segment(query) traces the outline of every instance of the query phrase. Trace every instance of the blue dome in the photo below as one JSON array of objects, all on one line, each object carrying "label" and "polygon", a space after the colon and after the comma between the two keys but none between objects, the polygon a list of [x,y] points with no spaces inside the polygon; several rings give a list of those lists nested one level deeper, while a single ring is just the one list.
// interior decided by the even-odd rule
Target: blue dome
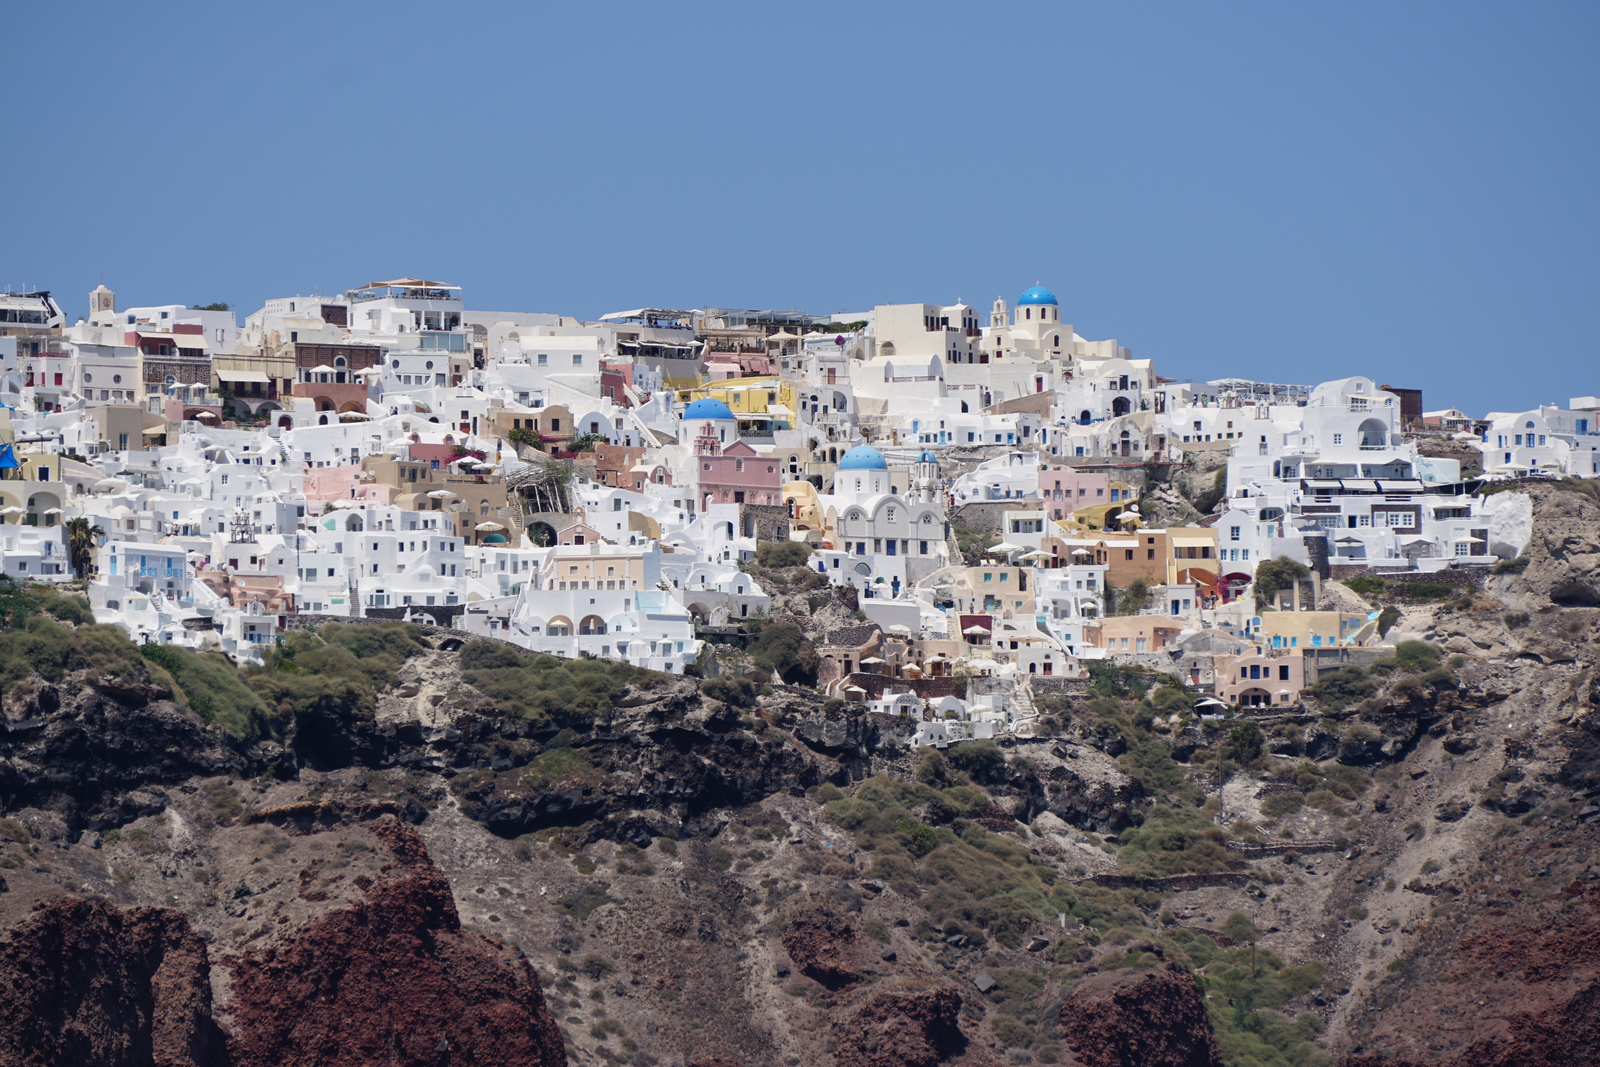
[{"label": "blue dome", "polygon": [[483,544],[506,544],[507,540],[502,534],[496,533],[492,533],[484,538]]},{"label": "blue dome", "polygon": [[924,450],[918,457],[917,463],[938,463],[937,459],[933,453],[929,450]]},{"label": "blue dome", "polygon": [[1032,305],[1050,305],[1059,306],[1059,301],[1053,293],[1039,285],[1035,285],[1024,292],[1017,301],[1017,306]]},{"label": "blue dome", "polygon": [[886,458],[877,449],[864,445],[851,448],[840,457],[838,470],[887,470]]},{"label": "blue dome", "polygon": [[690,403],[684,410],[682,419],[725,419],[730,420],[734,418],[730,409],[724,402],[711,398],[705,398]]}]

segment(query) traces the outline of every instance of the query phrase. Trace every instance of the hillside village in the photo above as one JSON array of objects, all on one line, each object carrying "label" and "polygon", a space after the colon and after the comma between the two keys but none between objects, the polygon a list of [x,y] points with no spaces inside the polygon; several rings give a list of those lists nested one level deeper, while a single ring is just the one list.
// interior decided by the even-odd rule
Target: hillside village
[{"label": "hillside village", "polygon": [[1203,709],[1291,708],[1324,671],[1371,662],[1406,626],[1402,610],[1374,611],[1340,583],[1378,583],[1418,603],[1457,594],[1521,558],[1531,532],[1530,481],[1600,478],[1600,398],[1483,416],[1424,408],[1421,390],[1358,376],[1317,383],[1172,380],[1116,341],[1081,338],[1042,285],[990,306],[898,304],[830,316],[762,310],[632,308],[585,321],[558,314],[474,310],[460,286],[402,277],[324,295],[275,298],[242,320],[225,305],[122,308],[104,285],[76,318],[47,291],[0,296],[0,568],[15,581],[86,585],[94,616],[143,643],[213,650],[250,663],[293,630],[353,618],[420,621],[566,658],[593,657],[708,678],[738,667],[765,626],[797,627],[810,652],[774,665],[772,675],[908,719],[916,746],[1035,731],[1039,698],[1105,660],[1177,674],[1204,694]]}]

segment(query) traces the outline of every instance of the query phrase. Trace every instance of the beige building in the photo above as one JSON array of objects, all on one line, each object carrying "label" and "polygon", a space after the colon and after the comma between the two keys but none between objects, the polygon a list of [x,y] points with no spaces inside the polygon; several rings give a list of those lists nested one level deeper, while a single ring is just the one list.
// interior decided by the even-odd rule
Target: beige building
[{"label": "beige building", "polygon": [[1258,707],[1295,704],[1304,685],[1304,663],[1301,654],[1270,650],[1263,646],[1252,646],[1244,654],[1229,657],[1219,656],[1214,660],[1216,696],[1226,704],[1249,707]]},{"label": "beige building", "polygon": [[1138,653],[1162,651],[1175,642],[1184,629],[1183,621],[1156,615],[1110,616],[1099,620],[1086,620],[1083,627],[1085,641],[1090,647],[1103,648],[1109,653]]}]

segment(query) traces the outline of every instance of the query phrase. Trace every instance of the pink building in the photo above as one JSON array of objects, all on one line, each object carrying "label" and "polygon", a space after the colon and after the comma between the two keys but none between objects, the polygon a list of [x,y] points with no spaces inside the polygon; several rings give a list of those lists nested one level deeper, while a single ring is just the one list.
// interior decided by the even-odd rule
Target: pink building
[{"label": "pink building", "polygon": [[699,499],[705,504],[728,503],[745,503],[763,505],[777,505],[780,501],[781,476],[777,460],[761,458],[748,444],[736,441],[724,450],[706,423],[705,431],[695,440],[695,458],[699,468]]},{"label": "pink building", "polygon": [[1109,489],[1109,476],[1103,472],[1095,473],[1081,472],[1070,467],[1042,467],[1039,474],[1040,494],[1050,518],[1063,519],[1079,508],[1110,502]]}]

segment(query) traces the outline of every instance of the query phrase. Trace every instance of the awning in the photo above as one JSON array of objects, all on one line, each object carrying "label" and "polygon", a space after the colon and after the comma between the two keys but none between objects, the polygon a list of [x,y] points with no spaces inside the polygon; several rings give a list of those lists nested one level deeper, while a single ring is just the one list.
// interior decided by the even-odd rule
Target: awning
[{"label": "awning", "polygon": [[794,412],[785,405],[774,403],[767,404],[767,411],[771,414],[781,418],[793,418]]},{"label": "awning", "polygon": [[1341,488],[1341,482],[1338,480],[1322,479],[1306,479],[1301,483],[1306,489],[1321,490],[1332,490]]},{"label": "awning", "polygon": [[1400,539],[1401,545],[1412,545],[1422,543],[1433,543],[1434,539],[1419,535],[1412,535]]},{"label": "awning", "polygon": [[1378,485],[1375,480],[1367,479],[1345,479],[1341,482],[1345,489],[1350,491],[1367,492],[1378,492]]},{"label": "awning", "polygon": [[1423,492],[1425,488],[1421,480],[1413,479],[1403,479],[1391,480],[1385,479],[1378,482],[1382,492],[1389,493],[1403,492],[1408,493],[1418,493]]},{"label": "awning", "polygon": [[1217,539],[1213,536],[1209,537],[1201,536],[1173,534],[1169,532],[1168,538],[1169,544],[1175,547],[1199,547],[1214,546]]},{"label": "awning", "polygon": [[218,369],[217,374],[220,379],[225,381],[250,382],[270,384],[271,380],[265,373],[258,371],[223,369]]}]

